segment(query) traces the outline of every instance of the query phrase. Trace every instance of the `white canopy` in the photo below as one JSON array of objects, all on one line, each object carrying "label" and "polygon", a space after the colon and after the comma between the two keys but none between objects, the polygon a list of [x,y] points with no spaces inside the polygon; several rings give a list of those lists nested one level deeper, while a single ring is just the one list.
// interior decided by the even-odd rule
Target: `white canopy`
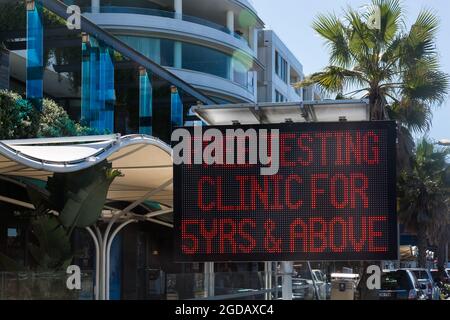
[{"label": "white canopy", "polygon": [[113,201],[136,201],[150,192],[155,191],[148,200],[156,202],[170,208],[173,206],[173,188],[171,184],[162,188],[159,187],[172,180],[173,176],[171,154],[171,147],[155,137],[140,135],[133,135],[121,137],[120,135],[35,139],[0,141],[0,175],[7,176],[18,176],[46,181],[48,177],[55,173],[75,172],[92,166],[106,159],[111,162],[114,169],[118,169],[123,173],[123,177],[116,178],[109,191],[108,200]]},{"label": "white canopy", "polygon": [[304,122],[335,122],[344,120],[347,121],[366,121],[370,120],[370,112],[368,100],[324,100],[322,101],[290,102],[278,103],[240,104],[197,106],[193,106],[191,111],[206,123],[210,125],[232,125],[238,123],[243,125],[252,124],[265,124],[291,122],[299,123]]}]

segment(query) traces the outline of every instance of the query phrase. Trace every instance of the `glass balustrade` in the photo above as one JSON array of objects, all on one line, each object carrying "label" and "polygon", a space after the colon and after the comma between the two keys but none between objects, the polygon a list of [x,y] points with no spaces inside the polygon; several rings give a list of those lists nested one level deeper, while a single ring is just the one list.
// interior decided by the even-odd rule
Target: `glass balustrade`
[{"label": "glass balustrade", "polygon": [[82,271],[81,276],[81,290],[69,290],[66,283],[68,275],[64,272],[0,272],[0,300],[94,300],[94,272],[90,271]]},{"label": "glass balustrade", "polygon": [[[99,9],[101,13],[119,13],[138,14],[155,16],[169,18],[175,18],[175,12],[157,9],[134,7],[112,6],[103,6]],[[223,32],[232,35],[236,38],[248,44],[247,40],[242,36],[235,32],[232,33],[227,27],[221,25],[206,19],[201,18],[193,16],[183,14],[181,20],[194,23],[209,27]],[[86,13],[91,12],[91,7],[83,7],[81,12]]]}]

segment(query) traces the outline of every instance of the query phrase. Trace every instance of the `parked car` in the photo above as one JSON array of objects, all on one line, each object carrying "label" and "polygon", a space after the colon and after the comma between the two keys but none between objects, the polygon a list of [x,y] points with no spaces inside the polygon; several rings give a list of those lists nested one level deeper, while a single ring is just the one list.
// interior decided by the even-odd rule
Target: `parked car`
[{"label": "parked car", "polygon": [[[440,282],[440,278],[439,280],[440,275],[438,270],[436,269],[432,269],[431,272],[433,279],[436,282]],[[446,269],[445,271],[444,278],[444,282],[448,284],[450,284],[450,273],[449,269]]]},{"label": "parked car", "polygon": [[311,279],[307,279],[298,277],[293,277],[292,282],[292,286],[293,300],[314,300],[316,299],[314,286]]},{"label": "parked car", "polygon": [[307,300],[326,299],[325,289],[323,287],[322,291],[319,291],[323,283],[317,279],[316,274],[312,271],[307,263],[301,263],[294,265],[294,276],[292,277],[293,293],[293,300]]},{"label": "parked car", "polygon": [[427,296],[428,300],[439,300],[440,298],[440,290],[437,284],[433,279],[431,272],[429,270],[422,268],[410,268],[406,270],[410,270],[415,276],[419,282],[421,286],[421,288]]},{"label": "parked car", "polygon": [[379,298],[381,300],[426,300],[426,296],[420,286],[419,282],[413,273],[409,270],[403,270],[395,270],[385,271],[382,276],[381,281],[381,288],[378,292]]},{"label": "parked car", "polygon": [[317,269],[313,269],[312,271],[318,294],[319,300],[326,300],[330,298],[331,292],[331,285],[326,276],[322,271]]}]

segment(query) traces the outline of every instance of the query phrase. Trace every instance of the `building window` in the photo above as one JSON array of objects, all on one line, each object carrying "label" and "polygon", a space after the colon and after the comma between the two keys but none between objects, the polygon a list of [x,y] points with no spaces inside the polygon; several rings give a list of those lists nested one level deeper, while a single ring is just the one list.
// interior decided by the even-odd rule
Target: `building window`
[{"label": "building window", "polygon": [[275,54],[275,71],[276,73],[279,77],[282,80],[286,83],[287,83],[288,77],[288,65],[286,60],[280,55],[278,51],[276,51]]},{"label": "building window", "polygon": [[[253,91],[253,85],[249,73],[251,65],[248,61],[237,58],[217,50],[192,43],[182,42],[181,59],[183,69],[191,70],[213,75],[230,80],[233,72],[233,81],[251,92]],[[174,67],[175,61],[175,46],[173,40],[127,35],[118,35],[119,38],[133,48],[162,66],[170,67]],[[230,68],[233,64],[233,69]]]},{"label": "building window", "polygon": [[275,90],[275,102],[287,102],[287,99],[277,90]]}]

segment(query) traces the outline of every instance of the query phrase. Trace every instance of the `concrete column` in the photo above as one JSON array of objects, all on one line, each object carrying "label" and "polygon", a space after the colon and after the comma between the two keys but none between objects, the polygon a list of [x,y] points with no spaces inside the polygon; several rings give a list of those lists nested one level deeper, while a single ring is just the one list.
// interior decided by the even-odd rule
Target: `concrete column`
[{"label": "concrete column", "polygon": [[100,0],[91,0],[91,13],[100,13]]},{"label": "concrete column", "polygon": [[232,11],[227,11],[227,27],[230,31],[233,34],[235,30],[234,25],[235,25],[234,12]]},{"label": "concrete column", "polygon": [[253,27],[249,27],[249,40],[248,40],[250,48],[253,50],[256,58],[258,57],[258,29],[257,29]]},{"label": "concrete column", "polygon": [[0,48],[0,89],[9,89],[10,71],[10,60],[9,53],[10,52],[5,49]]},{"label": "concrete column", "polygon": [[174,0],[174,4],[175,18],[180,19],[182,19],[183,11],[183,0]]},{"label": "concrete column", "polygon": [[182,43],[178,41],[175,41],[174,44],[174,68],[182,69]]}]

